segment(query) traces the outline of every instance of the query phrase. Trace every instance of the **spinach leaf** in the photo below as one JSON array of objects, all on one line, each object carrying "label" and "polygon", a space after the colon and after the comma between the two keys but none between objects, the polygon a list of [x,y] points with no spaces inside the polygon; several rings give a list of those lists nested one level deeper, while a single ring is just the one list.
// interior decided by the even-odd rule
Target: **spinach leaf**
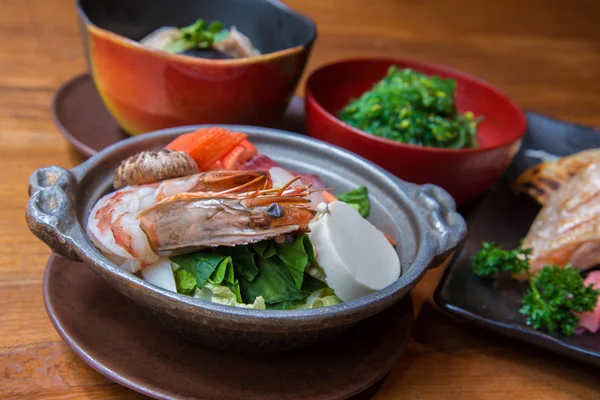
[{"label": "spinach leaf", "polygon": [[215,253],[197,252],[189,254],[172,257],[171,260],[193,275],[196,281],[198,287],[203,287],[204,285],[219,266],[225,257],[225,256]]},{"label": "spinach leaf", "polygon": [[328,288],[327,283],[321,280],[317,279],[313,277],[306,272],[304,276],[304,281],[302,286],[301,291],[307,294],[309,294],[318,290]]},{"label": "spinach leaf", "polygon": [[229,255],[232,259],[235,273],[240,277],[244,277],[251,282],[259,272],[255,262],[255,255],[251,250],[250,246],[237,246],[235,247],[223,247],[219,248],[219,252]]},{"label": "spinach leaf", "polygon": [[[293,244],[285,244],[273,243],[278,257],[288,268],[299,290],[302,286],[305,269],[310,259],[314,260],[314,256],[311,242],[307,235],[300,235],[295,240]],[[311,249],[309,254],[307,254],[307,248]]]},{"label": "spinach leaf", "polygon": [[228,296],[235,296],[237,303],[253,304],[257,298],[272,308],[285,309],[304,307],[307,298],[317,291],[327,287],[326,283],[309,275],[305,270],[309,264],[317,266],[312,245],[307,235],[300,235],[290,244],[280,244],[273,241],[266,241],[246,246],[226,247],[173,257],[171,261],[179,267],[175,273],[178,292],[191,295],[195,290],[202,294],[205,287],[218,288],[218,284],[232,292]]},{"label": "spinach leaf", "polygon": [[231,283],[235,281],[234,274],[232,258],[229,256],[227,256],[222,258],[214,271],[211,275],[208,280],[211,283],[216,284],[220,284],[224,281]]},{"label": "spinach leaf", "polygon": [[276,254],[276,250],[271,241],[261,241],[263,242],[253,243],[252,248],[257,255],[261,257],[268,258],[269,258]]},{"label": "spinach leaf", "polygon": [[252,282],[240,276],[239,282],[242,297],[245,303],[253,303],[258,296],[262,296],[266,303],[272,304],[287,301],[302,300],[307,296],[299,290],[294,279],[290,273],[290,269],[278,258],[273,257],[269,258],[258,257],[257,261],[260,272]]},{"label": "spinach leaf", "polygon": [[370,212],[370,201],[368,195],[368,191],[366,187],[363,186],[345,193],[343,193],[338,196],[338,200],[349,204],[359,212],[361,216],[365,218],[369,216]]},{"label": "spinach leaf", "polygon": [[308,262],[313,265],[318,265],[315,258],[313,246],[308,235],[304,234],[305,235],[302,235],[304,239],[303,240],[304,249],[308,257]]}]

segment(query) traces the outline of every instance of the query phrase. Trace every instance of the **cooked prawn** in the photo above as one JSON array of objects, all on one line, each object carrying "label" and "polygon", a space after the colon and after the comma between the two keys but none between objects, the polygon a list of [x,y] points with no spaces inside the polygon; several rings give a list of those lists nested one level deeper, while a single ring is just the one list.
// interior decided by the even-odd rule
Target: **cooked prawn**
[{"label": "cooked prawn", "polygon": [[311,193],[308,187],[292,187],[290,182],[287,187],[232,195],[226,194],[209,195],[183,193],[165,200],[139,213],[140,227],[145,233],[154,252],[162,256],[188,252],[208,247],[244,245],[278,237],[295,232],[309,232],[308,224],[317,212],[309,206],[311,200],[306,197]]},{"label": "cooked prawn", "polygon": [[90,212],[87,225],[87,230],[92,241],[109,259],[126,270],[134,273],[144,266],[150,265],[158,262],[160,257],[151,249],[145,234],[140,228],[138,214],[144,210],[149,208],[166,198],[185,192],[206,193],[221,192],[227,190],[233,193],[244,191],[258,190],[271,187],[271,181],[268,173],[253,171],[214,171],[163,181],[159,183],[136,186],[129,186],[108,194],[100,199]]}]

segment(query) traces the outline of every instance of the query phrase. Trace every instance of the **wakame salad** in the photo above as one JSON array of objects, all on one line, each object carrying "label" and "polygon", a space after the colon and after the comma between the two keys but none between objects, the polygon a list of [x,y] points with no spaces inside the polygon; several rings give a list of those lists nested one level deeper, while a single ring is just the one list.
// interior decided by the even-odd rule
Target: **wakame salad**
[{"label": "wakame salad", "polygon": [[477,147],[476,134],[479,121],[472,112],[457,113],[455,99],[456,81],[435,76],[429,76],[410,69],[400,69],[396,66],[391,66],[385,77],[359,98],[351,101],[341,110],[339,118],[347,124],[374,135],[403,143],[429,147],[462,149]]}]

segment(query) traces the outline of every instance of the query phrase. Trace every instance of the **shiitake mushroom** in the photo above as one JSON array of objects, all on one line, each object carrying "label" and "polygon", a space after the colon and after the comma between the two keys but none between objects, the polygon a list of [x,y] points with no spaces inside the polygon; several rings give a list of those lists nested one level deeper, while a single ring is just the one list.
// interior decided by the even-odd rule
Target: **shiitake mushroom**
[{"label": "shiitake mushroom", "polygon": [[113,176],[113,185],[116,190],[127,186],[153,183],[168,179],[191,175],[200,172],[199,167],[189,154],[185,152],[163,149],[157,151],[151,150],[141,152],[122,161]]}]

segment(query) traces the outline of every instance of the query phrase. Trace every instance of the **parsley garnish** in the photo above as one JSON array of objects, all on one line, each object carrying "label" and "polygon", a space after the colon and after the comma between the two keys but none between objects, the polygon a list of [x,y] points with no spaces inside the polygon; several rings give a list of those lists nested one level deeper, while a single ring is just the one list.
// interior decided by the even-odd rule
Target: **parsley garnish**
[{"label": "parsley garnish", "polygon": [[181,53],[194,48],[210,48],[213,44],[220,36],[223,30],[223,24],[217,20],[209,24],[201,19],[199,19],[192,24],[179,30],[181,35],[179,39],[165,46],[162,50],[174,53]]},{"label": "parsley garnish", "polygon": [[527,317],[527,324],[538,330],[545,330],[552,333],[559,332],[567,336],[572,335],[579,321],[578,313],[594,310],[600,291],[584,285],[584,280],[579,271],[571,266],[561,267],[555,265],[551,266],[545,266],[534,274],[531,273],[529,263],[532,250],[528,249],[506,250],[492,243],[484,242],[481,249],[473,259],[473,270],[476,275],[484,277],[491,277],[503,272],[508,272],[512,274],[526,274],[529,280],[529,287],[522,300],[522,305],[519,312]]}]

